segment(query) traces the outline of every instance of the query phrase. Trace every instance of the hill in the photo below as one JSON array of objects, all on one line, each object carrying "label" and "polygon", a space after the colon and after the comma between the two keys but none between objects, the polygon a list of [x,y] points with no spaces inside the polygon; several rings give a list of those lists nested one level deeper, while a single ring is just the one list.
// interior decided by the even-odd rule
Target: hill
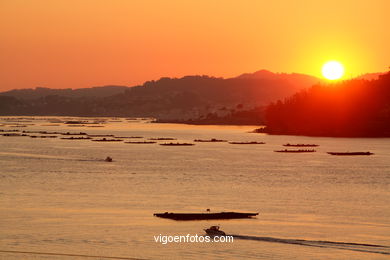
[{"label": "hill", "polygon": [[120,93],[124,91],[129,87],[123,86],[101,86],[99,87],[73,89],[69,88],[65,89],[53,89],[41,87],[37,87],[34,89],[16,89],[0,93],[1,96],[10,96],[15,98],[28,100],[40,98],[52,95],[56,95],[66,97],[71,97],[75,98],[80,97],[104,97],[111,96]]},{"label": "hill", "polygon": [[307,90],[303,90],[292,96],[284,100],[273,103],[266,107],[265,112],[266,128],[262,131],[273,134],[345,137],[390,137],[390,72],[381,76],[376,80],[355,79],[332,84],[318,84]]},{"label": "hill", "polygon": [[237,105],[244,104],[243,110],[251,110],[257,107],[262,106],[274,100],[286,97],[301,89],[306,88],[321,81],[319,79],[311,76],[299,74],[280,74],[263,70],[254,73],[241,75],[237,77],[227,79],[205,76],[187,76],[180,78],[162,78],[156,81],[147,81],[142,85],[130,87],[120,86],[111,86],[82,89],[53,89],[41,88],[22,90],[14,90],[0,93],[1,104],[0,109],[0,115],[56,115],[91,116],[150,116],[165,120],[188,120],[202,118],[206,118],[210,113],[220,118],[236,112]]}]

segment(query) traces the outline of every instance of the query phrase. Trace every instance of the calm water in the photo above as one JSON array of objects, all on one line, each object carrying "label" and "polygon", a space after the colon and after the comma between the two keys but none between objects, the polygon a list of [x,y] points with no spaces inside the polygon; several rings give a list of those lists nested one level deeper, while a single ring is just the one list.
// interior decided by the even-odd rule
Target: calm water
[{"label": "calm water", "polygon": [[[42,255],[5,252],[14,251],[154,259],[318,259],[388,259],[390,252],[390,139],[315,138],[290,136],[271,136],[247,133],[256,127],[214,126],[195,126],[133,122],[110,122],[99,128],[90,127],[48,126],[46,120],[34,118],[27,127],[17,128],[2,119],[0,129],[36,130],[114,134],[119,136],[174,137],[187,142],[197,139],[219,138],[234,141],[265,141],[265,145],[234,145],[226,143],[201,143],[188,147],[166,147],[155,144],[144,145],[126,144],[122,142],[108,143],[85,140],[70,141],[57,138],[47,139],[24,137],[0,137],[0,259],[86,259],[81,256]],[[154,212],[204,212],[208,207],[213,211],[228,211],[261,212],[256,219],[179,222],[153,217]],[[155,242],[153,235],[203,235],[203,228],[219,223],[226,233],[237,235],[232,243],[188,243],[163,245]],[[316,153],[302,154],[273,153],[287,143],[315,143],[320,145]],[[326,151],[373,151],[375,156],[340,157],[328,155]],[[112,164],[102,161],[107,155],[115,158]]]}]

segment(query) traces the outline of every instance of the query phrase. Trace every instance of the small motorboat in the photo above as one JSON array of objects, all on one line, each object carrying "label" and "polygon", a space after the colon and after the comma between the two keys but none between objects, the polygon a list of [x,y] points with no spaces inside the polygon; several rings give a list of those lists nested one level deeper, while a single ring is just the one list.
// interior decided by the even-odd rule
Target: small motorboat
[{"label": "small motorboat", "polygon": [[224,231],[220,230],[220,227],[218,226],[212,226],[209,228],[203,230],[205,231],[207,235],[212,236],[226,236],[226,233]]},{"label": "small motorboat", "polygon": [[105,160],[107,162],[111,162],[114,160],[109,156],[107,156]]}]

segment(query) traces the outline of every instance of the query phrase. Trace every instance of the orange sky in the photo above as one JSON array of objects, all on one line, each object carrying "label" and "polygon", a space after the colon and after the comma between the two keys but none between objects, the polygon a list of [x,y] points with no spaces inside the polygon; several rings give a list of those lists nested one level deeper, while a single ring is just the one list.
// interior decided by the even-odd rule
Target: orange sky
[{"label": "orange sky", "polygon": [[251,72],[261,69],[268,69],[275,72],[298,72],[320,76],[322,64],[328,60],[338,60],[344,64],[347,77],[356,76],[362,73],[386,71],[390,63],[389,0],[344,0],[244,1],[180,0],[174,1],[104,0],[0,0],[0,90],[41,86],[53,88],[76,88],[110,84],[123,85],[133,85],[164,76],[179,77],[186,75],[203,74],[224,77],[231,77],[246,72]]}]

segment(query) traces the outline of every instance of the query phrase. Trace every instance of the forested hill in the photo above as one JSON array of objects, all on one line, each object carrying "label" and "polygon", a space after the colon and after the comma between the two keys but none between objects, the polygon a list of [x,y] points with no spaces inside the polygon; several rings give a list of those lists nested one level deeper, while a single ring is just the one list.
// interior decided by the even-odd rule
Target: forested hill
[{"label": "forested hill", "polygon": [[382,75],[376,80],[369,80],[357,79],[331,84],[322,84],[316,85],[306,90],[302,90],[296,94],[282,101],[275,102],[269,105],[265,110],[265,118],[267,127],[264,131],[271,134],[279,134],[321,136],[358,137],[390,137],[390,72]]},{"label": "forested hill", "polygon": [[211,114],[219,116],[225,116],[241,104],[242,109],[249,109],[266,104],[274,100],[286,97],[301,89],[306,88],[320,81],[318,78],[301,74],[293,74],[275,73],[262,70],[251,74],[244,74],[238,77],[225,79],[206,76],[188,76],[180,78],[162,78],[156,81],[149,81],[139,86],[130,87],[116,86],[110,86],[98,88],[57,90],[44,88],[21,90],[16,90],[0,93],[0,115],[62,115],[85,116],[150,116],[162,119],[197,119]]}]

